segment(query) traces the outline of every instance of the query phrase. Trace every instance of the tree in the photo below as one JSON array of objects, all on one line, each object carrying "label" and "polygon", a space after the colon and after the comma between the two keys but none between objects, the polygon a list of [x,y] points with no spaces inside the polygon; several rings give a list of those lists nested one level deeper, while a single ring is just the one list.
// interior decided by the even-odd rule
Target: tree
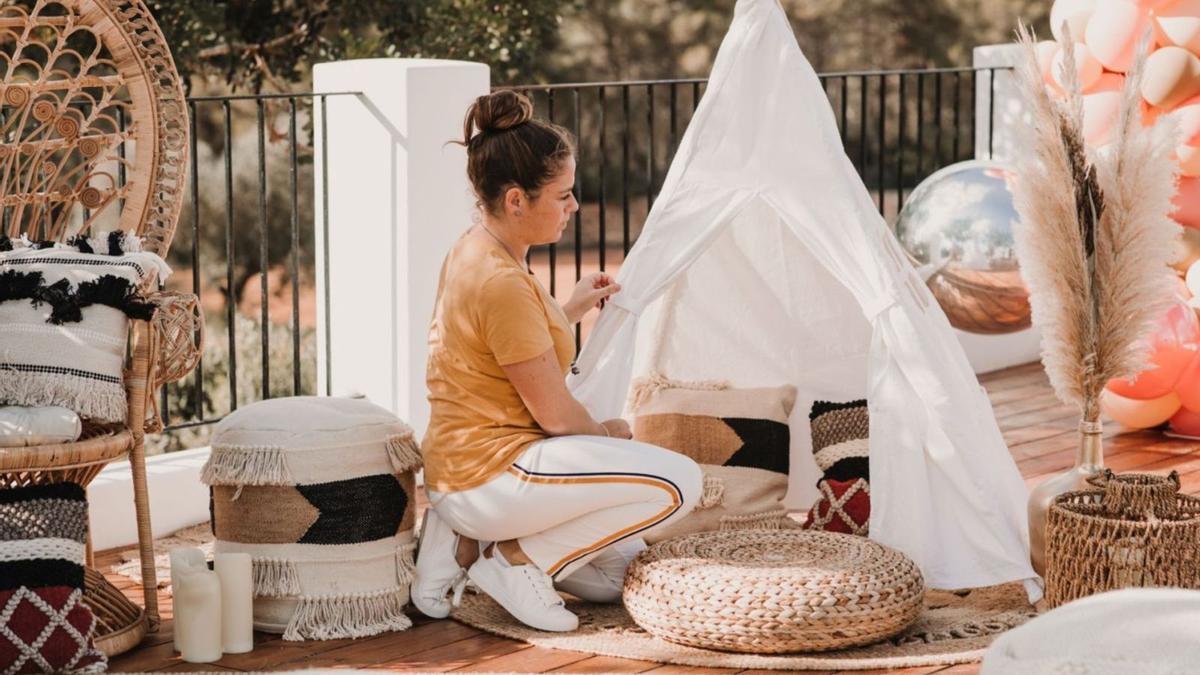
[{"label": "tree", "polygon": [[519,3],[476,0],[146,0],[172,47],[177,66],[189,82],[196,77],[218,79],[234,90],[292,90],[297,82],[307,82],[312,65],[322,61],[364,57],[407,56],[466,59],[490,63],[497,84],[541,78],[546,73],[538,58],[556,46],[560,13],[578,0],[525,0]]}]

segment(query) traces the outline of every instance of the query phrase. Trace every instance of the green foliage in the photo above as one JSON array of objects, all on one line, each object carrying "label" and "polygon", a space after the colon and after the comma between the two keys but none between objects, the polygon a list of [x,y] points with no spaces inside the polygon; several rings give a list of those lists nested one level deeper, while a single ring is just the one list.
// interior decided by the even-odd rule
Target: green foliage
[{"label": "green foliage", "polygon": [[[167,388],[168,424],[192,420],[198,395],[204,419],[214,419],[230,412],[231,384],[228,332],[222,324],[208,325],[208,337],[201,366],[202,392],[196,389],[194,374]],[[268,357],[269,391],[272,397],[316,394],[316,336],[314,329],[302,327],[300,335],[300,390],[294,393],[292,332],[290,325],[270,325]],[[247,317],[239,313],[235,315],[237,390],[239,405],[263,399],[261,324],[257,318]],[[148,453],[155,454],[203,446],[208,443],[213,424],[147,436]]]},{"label": "green foliage", "polygon": [[232,89],[259,91],[268,86],[277,90],[295,89],[294,83],[307,81],[313,64],[330,60],[390,56],[468,59],[491,64],[496,83],[527,81],[543,75],[539,58],[556,45],[560,13],[576,0],[526,0],[522,2],[492,2],[480,0],[147,0],[173,51],[177,66],[189,81],[196,77],[219,79]]}]

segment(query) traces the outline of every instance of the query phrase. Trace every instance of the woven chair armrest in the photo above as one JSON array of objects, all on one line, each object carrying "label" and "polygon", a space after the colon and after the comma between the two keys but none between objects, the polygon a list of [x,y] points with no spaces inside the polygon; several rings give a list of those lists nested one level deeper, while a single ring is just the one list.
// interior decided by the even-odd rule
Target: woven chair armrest
[{"label": "woven chair armrest", "polygon": [[157,351],[154,370],[154,388],[184,378],[197,366],[203,353],[204,341],[204,318],[196,294],[164,291],[149,294],[149,300],[158,307],[150,324],[156,335]]}]

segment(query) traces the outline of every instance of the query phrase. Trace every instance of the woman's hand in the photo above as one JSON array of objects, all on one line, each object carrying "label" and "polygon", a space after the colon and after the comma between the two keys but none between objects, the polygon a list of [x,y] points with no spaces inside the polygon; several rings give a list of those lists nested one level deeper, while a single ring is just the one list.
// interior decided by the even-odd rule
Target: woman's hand
[{"label": "woman's hand", "polygon": [[563,305],[563,309],[570,323],[578,323],[589,310],[594,307],[602,307],[604,301],[610,296],[620,291],[620,286],[611,275],[604,272],[598,272],[583,276],[574,289],[569,299]]},{"label": "woman's hand", "polygon": [[608,436],[615,438],[628,439],[632,439],[632,433],[628,423],[622,417],[603,421],[601,424],[605,429]]}]

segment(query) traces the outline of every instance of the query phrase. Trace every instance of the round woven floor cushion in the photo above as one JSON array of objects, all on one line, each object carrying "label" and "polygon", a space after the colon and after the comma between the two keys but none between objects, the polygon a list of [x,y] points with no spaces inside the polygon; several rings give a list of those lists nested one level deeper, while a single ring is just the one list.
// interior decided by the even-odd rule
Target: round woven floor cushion
[{"label": "round woven floor cushion", "polygon": [[916,565],[902,554],[862,537],[818,531],[744,531],[710,532],[681,537],[653,545],[634,560],[626,576],[623,601],[632,619],[646,631],[667,641],[700,648],[749,653],[817,652],[870,644],[895,635],[916,620],[923,606],[924,582]]}]

